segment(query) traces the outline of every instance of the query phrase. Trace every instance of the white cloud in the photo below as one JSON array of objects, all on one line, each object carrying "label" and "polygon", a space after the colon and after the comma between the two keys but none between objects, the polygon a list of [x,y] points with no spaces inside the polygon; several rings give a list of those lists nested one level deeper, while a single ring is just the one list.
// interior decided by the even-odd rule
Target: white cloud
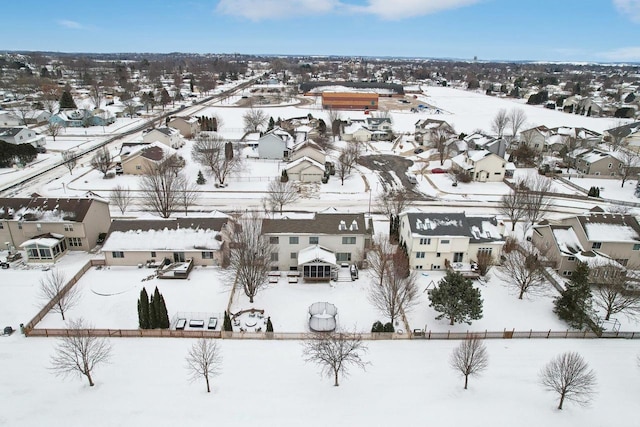
[{"label": "white cloud", "polygon": [[64,27],[71,29],[85,29],[85,27],[81,24],[75,21],[69,20],[60,20],[59,19],[58,24]]},{"label": "white cloud", "polygon": [[629,19],[635,22],[640,22],[640,0],[613,0],[613,4],[620,13],[624,15],[628,15]]},{"label": "white cloud", "polygon": [[611,61],[625,61],[636,62],[640,61],[640,46],[633,47],[626,47],[615,49],[610,51],[604,52],[601,55],[605,58]]},{"label": "white cloud", "polygon": [[356,5],[348,3],[347,0],[220,0],[216,8],[216,12],[231,15],[243,17],[255,21],[280,18],[284,19],[294,16],[327,14],[341,12],[353,14],[370,14],[378,16],[382,19],[397,20],[436,13],[442,11],[471,5],[485,0],[364,0],[365,5]]},{"label": "white cloud", "polygon": [[397,20],[431,14],[447,10],[471,5],[484,0],[397,0],[393,1],[387,0],[368,0],[368,5],[364,6],[355,6],[351,8],[356,11],[360,11],[376,15],[382,19]]},{"label": "white cloud", "polygon": [[322,14],[326,14],[335,11],[341,7],[340,0],[220,0],[215,12],[243,17],[255,21],[269,19],[288,18],[292,16]]}]

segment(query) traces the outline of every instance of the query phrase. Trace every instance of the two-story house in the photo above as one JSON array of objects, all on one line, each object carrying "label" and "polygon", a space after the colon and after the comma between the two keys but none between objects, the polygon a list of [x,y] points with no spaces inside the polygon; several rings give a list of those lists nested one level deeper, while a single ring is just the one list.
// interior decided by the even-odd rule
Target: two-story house
[{"label": "two-story house", "polygon": [[442,213],[410,212],[406,211],[400,214],[399,236],[401,241],[406,244],[407,251],[411,268],[431,270],[443,269],[456,264],[470,264],[477,260],[478,253],[489,253],[495,260],[499,259],[504,243],[504,224],[495,217],[477,216],[468,216],[464,213]]},{"label": "two-story house", "polygon": [[37,148],[46,145],[46,138],[44,135],[40,135],[35,131],[26,127],[5,127],[0,129],[0,140],[8,143],[17,145],[20,144],[28,143]]},{"label": "two-story house", "polygon": [[145,143],[151,143],[157,141],[165,145],[174,149],[180,149],[184,144],[184,142],[179,131],[177,129],[166,127],[162,127],[158,128],[149,129],[143,132],[143,136],[142,138]]},{"label": "two-story house", "polygon": [[575,157],[574,164],[574,168],[583,174],[599,176],[601,175],[614,176],[618,175],[621,170],[623,165],[617,157],[617,153],[604,151],[597,149],[592,149],[580,153]]},{"label": "two-story house", "polygon": [[487,150],[474,150],[462,153],[452,159],[452,169],[457,172],[466,174],[470,176],[472,180],[480,182],[501,182],[505,177],[507,163],[505,159]]},{"label": "two-story house", "polygon": [[198,119],[194,117],[172,117],[166,125],[170,128],[177,129],[184,138],[193,138],[199,133],[200,129],[200,125]]},{"label": "two-story house", "polygon": [[29,261],[42,262],[54,262],[68,250],[88,251],[95,247],[100,233],[107,233],[111,222],[108,202],[98,198],[52,198],[35,197],[31,198],[0,198],[0,243],[11,249],[22,248],[26,253]]},{"label": "two-story house", "polygon": [[606,213],[596,208],[586,214],[568,217],[552,223],[546,222],[534,227],[532,237],[532,243],[548,258],[556,262],[556,268],[559,273],[565,276],[570,276],[575,269],[578,259],[583,261],[598,255],[604,255],[617,261],[624,266],[635,266],[640,265],[640,225],[636,216]]},{"label": "two-story house", "polygon": [[107,237],[102,249],[107,265],[136,265],[150,263],[159,264],[166,258],[171,262],[184,262],[189,259],[193,260],[194,265],[225,265],[228,260],[229,252],[229,247],[225,237],[230,235],[229,230],[231,223],[227,216],[201,218],[195,217],[184,218],[127,220],[114,220],[109,229]]},{"label": "two-story house", "polygon": [[262,136],[258,139],[258,154],[259,158],[264,159],[284,160],[288,159],[293,145],[294,145],[294,138],[286,131],[279,127],[276,127]]},{"label": "two-story house", "polygon": [[387,117],[366,117],[365,122],[366,128],[372,132],[371,139],[374,141],[383,141],[390,140],[393,134],[392,123],[391,118]]},{"label": "two-story house", "polygon": [[448,140],[457,136],[457,135],[453,127],[447,121],[432,119],[424,119],[422,120],[418,120],[415,124],[415,141],[422,144],[429,143],[434,136],[438,134],[445,134]]},{"label": "two-story house", "polygon": [[176,167],[183,167],[185,162],[178,154],[176,150],[156,141],[148,144],[123,145],[119,157],[116,162],[120,167],[121,173],[129,175],[141,175],[152,169],[162,161],[174,155],[176,162]]},{"label": "two-story house", "polygon": [[262,234],[269,239],[273,249],[271,256],[272,265],[274,270],[288,271],[300,271],[305,279],[314,280],[331,280],[331,270],[344,263],[354,263],[360,265],[366,258],[366,250],[370,247],[373,230],[371,224],[367,223],[364,214],[342,213],[316,213],[312,217],[300,218],[262,219]]}]

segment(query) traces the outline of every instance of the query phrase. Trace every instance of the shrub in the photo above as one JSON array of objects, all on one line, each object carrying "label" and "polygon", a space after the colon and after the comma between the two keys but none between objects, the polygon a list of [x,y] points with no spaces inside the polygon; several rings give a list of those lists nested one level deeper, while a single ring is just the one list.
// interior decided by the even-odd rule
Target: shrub
[{"label": "shrub", "polygon": [[455,176],[457,181],[463,183],[467,183],[471,182],[472,179],[471,176],[463,172],[458,172]]},{"label": "shrub", "polygon": [[383,332],[384,330],[384,325],[379,321],[377,321],[373,323],[371,331],[372,333],[376,333]]},{"label": "shrub", "polygon": [[384,326],[383,328],[383,332],[386,332],[391,333],[395,332],[395,330],[393,325],[391,322],[387,322]]},{"label": "shrub", "polygon": [[266,328],[266,332],[274,332],[272,323],[270,319],[270,317],[268,317],[267,320]]}]

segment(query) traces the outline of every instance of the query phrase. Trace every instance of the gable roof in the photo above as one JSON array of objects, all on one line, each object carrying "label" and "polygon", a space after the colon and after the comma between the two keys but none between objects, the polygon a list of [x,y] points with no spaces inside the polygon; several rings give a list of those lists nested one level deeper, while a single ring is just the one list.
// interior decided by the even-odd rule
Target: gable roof
[{"label": "gable roof", "polygon": [[13,137],[15,136],[22,131],[28,129],[25,127],[0,127],[0,137]]},{"label": "gable roof", "polygon": [[594,242],[629,242],[640,243],[640,225],[635,216],[606,213],[592,213],[588,215],[579,215],[577,218],[588,240]]},{"label": "gable roof", "polygon": [[464,213],[434,213],[412,212],[405,212],[400,216],[406,216],[412,234],[419,236],[434,236],[469,237],[471,243],[479,243],[503,241],[504,239],[500,232],[499,225],[496,217],[471,216],[467,217]]},{"label": "gable roof", "polygon": [[312,166],[314,166],[322,170],[323,171],[325,171],[325,165],[322,164],[318,162],[307,156],[304,156],[300,158],[287,164],[286,169],[288,170],[302,163],[308,163]]},{"label": "gable roof", "polygon": [[336,213],[316,213],[313,218],[293,219],[286,218],[280,219],[263,219],[262,226],[262,234],[293,234],[316,235],[320,234],[331,235],[341,235],[368,234],[364,214]]},{"label": "gable roof", "polygon": [[609,134],[616,137],[626,137],[632,134],[634,134],[640,131],[640,121],[636,122],[617,127],[609,129],[605,131]]},{"label": "gable roof", "polygon": [[15,220],[53,222],[82,222],[93,202],[96,201],[105,202],[98,199],[88,198],[52,198],[37,197],[33,198],[0,198],[0,219]]}]

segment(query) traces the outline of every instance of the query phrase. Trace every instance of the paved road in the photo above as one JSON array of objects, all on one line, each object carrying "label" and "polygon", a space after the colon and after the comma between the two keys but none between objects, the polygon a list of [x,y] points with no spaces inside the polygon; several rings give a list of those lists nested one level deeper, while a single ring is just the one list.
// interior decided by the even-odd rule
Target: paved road
[{"label": "paved road", "polygon": [[359,164],[377,173],[384,189],[398,188],[403,188],[407,190],[414,200],[432,201],[437,199],[426,195],[416,189],[414,184],[410,183],[407,177],[407,169],[413,165],[413,161],[400,156],[384,154],[376,154],[372,155],[361,156],[358,161]]}]

